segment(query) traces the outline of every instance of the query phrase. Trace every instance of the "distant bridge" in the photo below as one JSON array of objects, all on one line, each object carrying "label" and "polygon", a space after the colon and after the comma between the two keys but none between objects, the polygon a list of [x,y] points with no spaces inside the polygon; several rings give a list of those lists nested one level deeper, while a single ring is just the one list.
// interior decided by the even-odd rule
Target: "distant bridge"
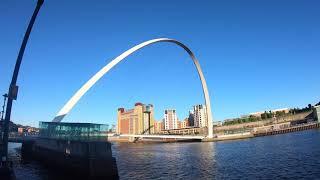
[{"label": "distant bridge", "polygon": [[123,134],[119,136],[121,137],[125,137],[142,138],[146,138],[163,139],[185,139],[183,140],[191,139],[189,140],[194,139],[201,140],[205,138],[204,136],[198,136],[182,135],[147,135],[149,134],[141,135],[127,134]]}]

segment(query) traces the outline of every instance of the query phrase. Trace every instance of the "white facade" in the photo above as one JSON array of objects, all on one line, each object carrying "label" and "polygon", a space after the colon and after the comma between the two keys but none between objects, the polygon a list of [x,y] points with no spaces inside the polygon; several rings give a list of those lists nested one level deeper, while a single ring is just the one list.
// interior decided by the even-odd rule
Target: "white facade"
[{"label": "white facade", "polygon": [[194,119],[194,126],[197,127],[207,127],[207,110],[205,105],[195,105],[194,107],[193,105]]},{"label": "white facade", "polygon": [[176,113],[176,110],[165,110],[164,119],[164,126],[165,130],[176,129],[178,129],[178,121]]}]

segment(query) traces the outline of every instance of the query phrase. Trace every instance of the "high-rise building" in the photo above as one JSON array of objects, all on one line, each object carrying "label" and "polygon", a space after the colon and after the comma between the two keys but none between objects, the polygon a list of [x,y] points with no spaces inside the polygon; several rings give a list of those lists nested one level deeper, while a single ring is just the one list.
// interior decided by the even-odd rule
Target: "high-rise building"
[{"label": "high-rise building", "polygon": [[191,110],[189,112],[188,122],[188,126],[193,127],[194,125],[194,112],[195,111]]},{"label": "high-rise building", "polygon": [[165,110],[164,119],[164,124],[165,130],[176,129],[178,129],[178,121],[176,113],[176,110],[172,109],[170,110]]},{"label": "high-rise building", "polygon": [[194,118],[194,126],[197,127],[206,127],[207,125],[207,112],[206,107],[207,106],[199,104],[201,105],[197,105],[193,106]]},{"label": "high-rise building", "polygon": [[149,104],[150,105],[146,105],[141,103],[136,103],[133,109],[130,109],[126,110],[123,108],[118,108],[118,116],[117,133],[120,134],[149,134],[149,128],[152,135],[154,132],[154,112],[153,105]]}]

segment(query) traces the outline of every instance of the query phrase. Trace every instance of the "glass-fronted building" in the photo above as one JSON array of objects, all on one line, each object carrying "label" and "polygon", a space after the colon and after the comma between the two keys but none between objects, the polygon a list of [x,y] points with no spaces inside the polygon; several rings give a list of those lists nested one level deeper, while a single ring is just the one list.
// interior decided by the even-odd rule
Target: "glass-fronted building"
[{"label": "glass-fronted building", "polygon": [[107,138],[108,125],[101,124],[85,123],[79,123],[57,122],[39,122],[39,135],[40,137],[58,139],[79,140],[98,140]]}]

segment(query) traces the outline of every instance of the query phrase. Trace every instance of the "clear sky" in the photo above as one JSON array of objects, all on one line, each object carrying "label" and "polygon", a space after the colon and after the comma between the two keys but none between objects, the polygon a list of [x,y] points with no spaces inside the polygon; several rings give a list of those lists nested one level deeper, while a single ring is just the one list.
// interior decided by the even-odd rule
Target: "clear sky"
[{"label": "clear sky", "polygon": [[[273,0],[241,0],[216,1],[208,0],[192,1],[172,0],[152,1],[110,0],[84,1],[46,0],[38,16],[26,49],[18,80],[19,90],[18,101],[14,102],[12,118],[15,123],[37,126],[39,121],[50,121],[64,104],[91,76],[115,57],[131,47],[149,39],[164,37],[174,38],[188,45],[198,58],[203,69],[210,92],[214,120],[221,120],[252,112],[278,108],[303,106],[320,101],[319,71],[320,67],[320,10],[320,1],[289,0],[285,1]],[[64,121],[73,122],[116,123],[116,111],[118,107],[132,108],[135,102],[152,103],[155,107],[156,120],[161,120],[165,108],[176,108],[179,120],[185,118],[192,105],[204,102],[201,85],[193,64],[186,52],[173,44],[159,43],[145,48],[127,58],[102,78],[80,101]],[[0,93],[5,94],[8,88],[19,48],[36,3],[36,0],[1,0],[0,5]]]}]

